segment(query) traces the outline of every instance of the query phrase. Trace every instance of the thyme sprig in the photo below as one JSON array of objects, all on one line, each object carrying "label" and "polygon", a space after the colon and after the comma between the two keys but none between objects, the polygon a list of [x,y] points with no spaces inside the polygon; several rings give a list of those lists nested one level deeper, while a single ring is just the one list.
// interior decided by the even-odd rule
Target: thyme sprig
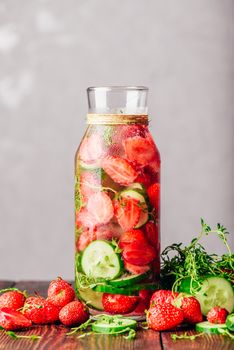
[{"label": "thyme sprig", "polygon": [[[218,223],[216,227],[213,229],[201,218],[201,231],[198,237],[194,238],[188,246],[184,247],[183,248],[182,243],[177,244],[173,244],[164,249],[161,255],[162,262],[161,275],[163,280],[172,278],[172,290],[174,291],[178,290],[183,279],[190,278],[190,287],[191,293],[195,293],[200,288],[202,279],[206,275],[218,275],[225,278],[231,282],[233,280],[234,258],[234,254],[232,253],[227,241],[227,236],[229,233],[225,227]],[[204,247],[200,242],[201,239],[206,236],[213,237],[213,235],[217,235],[225,246],[227,253],[222,255],[221,257],[216,254],[208,254]]]},{"label": "thyme sprig", "polygon": [[16,333],[12,331],[8,331],[4,330],[4,328],[0,326],[0,331],[3,331],[6,335],[15,340],[20,339],[28,339],[32,341],[36,341],[40,339],[41,337],[42,336],[34,335],[24,335],[16,334]]}]

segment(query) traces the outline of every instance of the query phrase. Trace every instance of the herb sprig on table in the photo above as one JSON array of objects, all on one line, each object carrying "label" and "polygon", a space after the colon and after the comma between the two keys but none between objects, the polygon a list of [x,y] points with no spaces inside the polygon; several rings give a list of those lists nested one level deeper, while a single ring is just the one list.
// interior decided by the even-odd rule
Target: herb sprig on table
[{"label": "herb sprig on table", "polygon": [[[200,288],[202,278],[206,275],[217,275],[225,278],[231,282],[233,281],[234,259],[234,254],[232,253],[227,241],[227,237],[229,233],[225,227],[218,223],[216,227],[213,229],[201,218],[201,231],[198,237],[194,238],[189,245],[184,247],[181,243],[177,244],[173,244],[164,249],[161,255],[162,262],[161,271],[161,275],[162,281],[172,283],[172,290],[177,291],[182,281],[187,278],[191,278],[191,292],[194,292]],[[200,242],[203,237],[207,236],[211,239],[214,235],[218,236],[228,252],[219,257],[217,254],[209,254]]]}]

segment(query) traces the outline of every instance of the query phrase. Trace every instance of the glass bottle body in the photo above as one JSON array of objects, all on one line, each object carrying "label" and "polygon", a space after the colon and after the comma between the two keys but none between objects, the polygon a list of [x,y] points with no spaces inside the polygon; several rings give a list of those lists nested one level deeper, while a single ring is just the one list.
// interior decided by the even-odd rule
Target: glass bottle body
[{"label": "glass bottle body", "polygon": [[[107,114],[91,115],[93,125],[89,125],[75,156],[75,245],[76,249],[75,268],[75,284],[78,297],[85,301],[93,314],[106,312],[130,315],[143,319],[151,293],[157,289],[160,270],[160,155],[149,131],[145,115],[123,114],[110,113],[106,122]],[[130,297],[129,309],[118,309],[118,302],[122,303],[120,295]],[[109,294],[117,299],[111,305],[108,299]]]}]

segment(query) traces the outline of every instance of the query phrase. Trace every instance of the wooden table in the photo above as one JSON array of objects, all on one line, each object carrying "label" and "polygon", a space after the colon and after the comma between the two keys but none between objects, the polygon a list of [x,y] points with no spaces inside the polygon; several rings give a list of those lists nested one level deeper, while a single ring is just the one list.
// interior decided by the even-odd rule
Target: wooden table
[{"label": "wooden table", "polygon": [[[141,330],[137,331],[137,337],[133,340],[125,340],[122,335],[117,336],[101,335],[92,335],[79,339],[75,336],[66,336],[68,328],[58,324],[57,325],[33,326],[30,330],[18,332],[23,335],[37,334],[43,337],[37,341],[33,342],[27,339],[22,339],[14,340],[0,331],[0,350],[4,349],[9,350],[13,349],[16,350],[49,350],[73,350],[77,349],[82,350],[140,350],[158,350],[162,349],[169,350],[173,349],[178,350],[196,349],[203,350],[211,350],[234,349],[234,341],[230,340],[226,337],[219,335],[206,335],[199,337],[194,340],[182,340],[172,341],[170,334],[175,332],[158,332],[150,330]],[[12,281],[0,281],[0,289],[11,287],[15,287],[21,290],[26,290],[30,293],[34,293],[34,291],[38,291],[41,296],[46,296],[48,285],[49,282],[23,281],[16,282]],[[189,329],[188,334],[195,334],[195,331]],[[176,332],[181,335],[185,330]]]}]

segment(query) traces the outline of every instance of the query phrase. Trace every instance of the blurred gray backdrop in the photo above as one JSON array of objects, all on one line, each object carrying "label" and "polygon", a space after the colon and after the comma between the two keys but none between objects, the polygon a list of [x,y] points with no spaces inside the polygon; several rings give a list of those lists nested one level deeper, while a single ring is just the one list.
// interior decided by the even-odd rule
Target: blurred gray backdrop
[{"label": "blurred gray backdrop", "polygon": [[[0,266],[0,278],[29,279],[48,279],[59,275],[73,279],[73,160],[75,151],[85,130],[85,117],[87,109],[86,88],[91,85],[145,85],[150,87],[149,105],[152,132],[162,156],[162,246],[181,241],[188,243],[190,239],[199,233],[201,215],[212,225],[220,221],[232,232],[234,228],[233,180],[234,176],[233,155],[234,73],[234,1],[230,0],[84,0],[0,0]],[[211,251],[223,252],[219,240],[208,240],[204,242]]]}]

